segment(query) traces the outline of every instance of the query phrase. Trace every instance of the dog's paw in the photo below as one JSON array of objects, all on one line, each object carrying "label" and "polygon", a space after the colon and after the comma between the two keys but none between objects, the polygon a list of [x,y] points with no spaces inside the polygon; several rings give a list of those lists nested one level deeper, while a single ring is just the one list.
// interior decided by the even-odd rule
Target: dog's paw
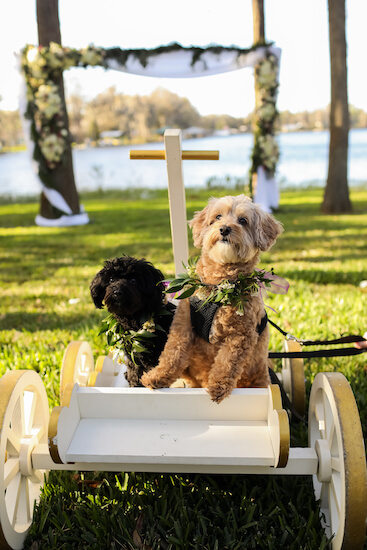
[{"label": "dog's paw", "polygon": [[152,389],[156,389],[160,388],[165,387],[166,384],[162,380],[160,377],[151,371],[151,372],[146,373],[142,376],[141,381],[142,384],[146,387]]},{"label": "dog's paw", "polygon": [[233,388],[232,385],[221,384],[219,383],[217,384],[209,385],[208,388],[208,392],[212,400],[213,401],[219,404],[224,398],[229,396]]}]

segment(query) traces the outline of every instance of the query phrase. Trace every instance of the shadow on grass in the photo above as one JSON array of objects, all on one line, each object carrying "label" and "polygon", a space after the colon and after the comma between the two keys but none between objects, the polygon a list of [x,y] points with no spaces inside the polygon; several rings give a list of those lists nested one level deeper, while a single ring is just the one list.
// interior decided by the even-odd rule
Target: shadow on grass
[{"label": "shadow on grass", "polygon": [[169,212],[168,205],[158,204],[154,204],[154,209],[150,203],[144,203],[143,207],[135,203],[127,204],[121,203],[121,209],[118,204],[113,208],[105,208],[102,210],[91,208],[89,213],[90,223],[82,226],[60,227],[40,227],[35,224],[36,209],[30,212],[15,213],[4,213],[0,215],[0,227],[11,229],[20,227],[34,229],[34,233],[38,236],[45,234],[65,234],[69,235],[77,232],[78,235],[103,234],[106,232],[117,233],[122,232],[126,233],[135,232],[141,219],[141,225],[145,227],[154,226],[161,226],[166,224],[169,230]]},{"label": "shadow on grass", "polygon": [[63,270],[69,284],[85,284],[85,272],[91,272],[90,278],[102,268],[105,260],[124,255],[128,255],[146,259],[151,262],[153,258],[159,258],[160,262],[172,262],[172,252],[166,241],[155,239],[139,242],[133,239],[128,243],[106,246],[102,242],[89,243],[84,246],[73,247],[73,238],[61,239],[57,236],[52,243],[46,243],[39,239],[33,241],[32,245],[26,242],[20,242],[18,237],[11,237],[7,239],[7,256],[1,260],[0,269],[0,278],[3,284],[9,284],[13,282],[21,284],[34,280],[44,280],[63,279]]},{"label": "shadow on grass", "polygon": [[49,330],[49,331],[58,330],[71,330],[76,331],[81,327],[91,327],[95,324],[99,324],[99,318],[96,314],[91,304],[91,312],[70,312],[60,315],[54,313],[32,312],[15,312],[3,314],[0,319],[0,330],[15,330],[33,332]]}]

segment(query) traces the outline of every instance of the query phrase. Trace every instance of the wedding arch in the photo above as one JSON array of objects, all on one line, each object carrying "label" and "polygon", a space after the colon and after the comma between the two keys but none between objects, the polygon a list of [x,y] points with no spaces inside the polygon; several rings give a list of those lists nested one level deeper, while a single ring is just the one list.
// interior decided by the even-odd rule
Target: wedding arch
[{"label": "wedding arch", "polygon": [[260,101],[255,113],[253,128],[254,136],[254,144],[251,157],[250,180],[250,190],[256,174],[256,189],[254,189],[254,199],[268,211],[278,205],[278,194],[274,179],[274,175],[279,155],[278,145],[275,136],[275,122],[278,115],[276,104],[278,85],[280,50],[271,44],[257,45],[247,49],[214,45],[206,47],[185,47],[175,43],[153,49],[143,49],[123,50],[119,48],[104,49],[90,45],[80,50],[69,48],[51,41],[48,47],[27,45],[21,52],[21,68],[25,78],[25,92],[23,114],[28,121],[33,150],[32,155],[38,166],[38,175],[43,192],[49,202],[60,211],[60,219],[49,220],[37,215],[36,221],[37,225],[81,225],[89,222],[87,213],[73,214],[69,206],[57,188],[57,184],[53,180],[53,171],[63,160],[70,137],[61,112],[62,104],[58,82],[63,71],[73,67],[101,66],[106,68],[144,76],[179,78],[199,77],[252,67],[256,71]]}]

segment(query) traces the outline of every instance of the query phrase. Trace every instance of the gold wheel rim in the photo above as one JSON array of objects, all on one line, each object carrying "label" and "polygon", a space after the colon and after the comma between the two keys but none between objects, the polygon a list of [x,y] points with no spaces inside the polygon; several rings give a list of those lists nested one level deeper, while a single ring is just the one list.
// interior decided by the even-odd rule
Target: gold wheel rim
[{"label": "gold wheel rim", "polygon": [[82,386],[86,385],[88,377],[94,368],[93,354],[90,346],[87,341],[71,341],[65,351],[62,364],[60,376],[60,400],[61,402],[65,387],[69,384],[75,385],[73,384],[77,383]]},{"label": "gold wheel rim", "polygon": [[316,376],[311,390],[309,420],[309,444],[313,448],[317,439],[328,440],[331,456],[331,478],[330,483],[323,483],[318,481],[317,476],[313,476],[315,495],[321,501],[321,510],[326,518],[326,523],[322,521],[329,536],[335,535],[332,542],[332,548],[362,548],[365,540],[366,532],[365,524],[367,513],[367,486],[366,459],[361,425],[358,411],[353,393],[345,377],[340,373],[320,373]]},{"label": "gold wheel rim", "polygon": [[283,468],[287,465],[289,456],[290,440],[290,436],[289,421],[287,412],[282,408],[282,401],[279,386],[274,384],[270,385],[270,389],[272,397],[273,407],[277,412],[279,420],[279,433],[280,437],[279,446],[279,459],[276,468]]},{"label": "gold wheel rim", "polygon": [[48,402],[45,388],[38,374],[31,370],[17,370],[6,373],[0,380],[0,532],[0,548],[7,548],[18,549],[23,548],[24,540],[32,522],[34,502],[38,501],[46,472],[45,470],[33,470],[31,456],[34,445],[47,443],[47,429],[49,417]]}]

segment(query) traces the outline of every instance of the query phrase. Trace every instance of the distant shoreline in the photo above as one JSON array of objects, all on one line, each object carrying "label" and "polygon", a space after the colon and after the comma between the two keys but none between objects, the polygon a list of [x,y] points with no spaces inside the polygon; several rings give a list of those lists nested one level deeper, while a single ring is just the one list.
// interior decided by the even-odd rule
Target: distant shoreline
[{"label": "distant shoreline", "polygon": [[[72,142],[72,149],[82,150],[85,149],[116,147],[136,146],[154,143],[163,143],[163,137],[159,139],[154,139],[150,135],[151,139],[145,140],[136,139],[132,140],[120,140],[114,139],[113,142],[103,142],[102,138],[99,142],[81,143]],[[191,136],[187,138],[183,138],[183,142],[186,139],[194,140],[199,139],[209,139],[218,135],[221,137],[231,137],[234,135],[252,135],[252,132],[231,132],[229,129],[228,132],[224,131],[217,134],[213,133],[205,136]],[[316,133],[328,132],[329,128],[313,129],[301,128],[299,129],[279,131],[277,135],[290,134]],[[6,146],[0,149],[0,154],[16,153],[28,150],[25,144],[14,146]],[[349,131],[365,131],[367,128],[351,127]]]}]

